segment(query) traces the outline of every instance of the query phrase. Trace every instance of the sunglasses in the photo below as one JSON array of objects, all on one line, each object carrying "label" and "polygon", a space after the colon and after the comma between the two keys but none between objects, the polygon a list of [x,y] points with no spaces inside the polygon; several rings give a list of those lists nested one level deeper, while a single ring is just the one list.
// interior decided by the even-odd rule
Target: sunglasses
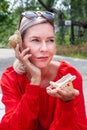
[{"label": "sunglasses", "polygon": [[27,12],[23,12],[20,19],[19,26],[20,28],[21,21],[23,17],[25,17],[31,20],[36,19],[34,18],[42,17],[46,19],[50,22],[53,22],[54,20],[54,14],[50,12],[46,11],[42,12],[43,11],[35,11],[37,12],[31,11],[25,11]]}]

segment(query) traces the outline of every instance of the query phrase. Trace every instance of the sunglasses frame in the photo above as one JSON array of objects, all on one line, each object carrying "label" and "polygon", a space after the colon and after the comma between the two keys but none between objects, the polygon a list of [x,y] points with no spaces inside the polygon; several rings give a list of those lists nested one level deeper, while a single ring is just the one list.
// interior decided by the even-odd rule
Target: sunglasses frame
[{"label": "sunglasses frame", "polygon": [[[54,14],[50,12],[47,11],[26,11],[26,12],[24,12],[21,14],[21,18],[20,17],[19,28],[20,28],[21,21],[23,17],[26,17],[27,19],[30,19],[32,20],[39,17],[42,17],[48,20],[49,22],[53,23],[54,20]],[[30,14],[29,13],[30,13]],[[31,14],[32,14],[32,15]],[[31,16],[30,16],[31,15]]]}]

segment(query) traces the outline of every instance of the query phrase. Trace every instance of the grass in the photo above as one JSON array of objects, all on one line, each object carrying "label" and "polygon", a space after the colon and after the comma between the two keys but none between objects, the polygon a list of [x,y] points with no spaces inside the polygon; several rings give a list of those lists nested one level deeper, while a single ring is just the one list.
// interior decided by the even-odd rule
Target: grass
[{"label": "grass", "polygon": [[83,44],[75,45],[69,45],[71,44],[67,45],[57,45],[56,53],[57,55],[66,56],[77,58],[87,59],[87,43]]}]

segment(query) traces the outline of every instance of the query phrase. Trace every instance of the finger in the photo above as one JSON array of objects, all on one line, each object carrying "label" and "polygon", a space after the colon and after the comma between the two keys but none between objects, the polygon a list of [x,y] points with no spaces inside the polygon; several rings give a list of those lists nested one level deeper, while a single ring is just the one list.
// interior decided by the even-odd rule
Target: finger
[{"label": "finger", "polygon": [[57,92],[57,91],[53,89],[53,90],[50,88],[48,88],[47,91],[47,93],[51,96],[58,98],[62,98],[61,97]]},{"label": "finger", "polygon": [[22,61],[23,58],[28,52],[29,54],[30,48],[28,48],[24,49],[21,53],[20,51],[19,44],[18,44],[15,49],[15,54],[16,58]]},{"label": "finger", "polygon": [[15,54],[16,58],[19,58],[20,52],[19,48],[19,44],[17,44],[15,48]]},{"label": "finger", "polygon": [[22,52],[23,50],[23,48],[21,47],[19,47],[19,51]]},{"label": "finger", "polygon": [[26,54],[23,58],[23,60],[22,58],[23,63],[31,64],[29,60],[29,58],[33,55],[31,54]]},{"label": "finger", "polygon": [[77,96],[81,93],[76,89],[75,88],[73,92],[75,96]]},{"label": "finger", "polygon": [[68,95],[66,94],[68,93],[63,91],[65,90],[57,89],[53,89],[49,88],[51,89],[47,89],[47,93],[51,96],[58,98],[59,98],[64,101],[68,101],[72,99],[73,99],[74,96]]},{"label": "finger", "polygon": [[50,87],[53,88],[57,88],[58,86],[58,84],[52,81],[50,81]]},{"label": "finger", "polygon": [[24,49],[21,53],[22,58],[24,56],[27,54],[29,54],[30,48],[28,48]]},{"label": "finger", "polygon": [[77,90],[69,91],[68,89],[67,91],[63,90],[58,90],[58,94],[59,94],[62,100],[67,101],[71,100],[75,98],[75,96],[78,96],[79,95],[79,91]]}]

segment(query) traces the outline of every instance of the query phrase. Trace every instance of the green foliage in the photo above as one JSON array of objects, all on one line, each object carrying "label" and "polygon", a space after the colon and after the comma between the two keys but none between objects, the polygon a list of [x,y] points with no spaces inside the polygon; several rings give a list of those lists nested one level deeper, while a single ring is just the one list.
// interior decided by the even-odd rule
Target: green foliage
[{"label": "green foliage", "polygon": [[[9,1],[11,2],[9,2],[6,0],[0,0],[0,46],[7,46],[9,36],[12,35],[17,28],[21,13],[24,11],[31,10],[36,10],[40,9],[41,10],[45,10],[39,2],[35,0],[14,0],[13,5],[10,0]],[[87,21],[87,0],[63,0],[61,4],[65,8],[60,8],[63,14],[63,20],[70,20],[82,21]],[[62,45],[66,44],[70,44],[70,36],[71,34],[70,27],[60,27],[58,26],[59,30],[56,35],[56,43],[58,44],[62,44]],[[87,42],[87,30],[85,29],[83,29],[83,34],[81,37],[79,34],[79,30],[77,33],[77,29],[74,29],[75,33],[75,45],[80,44],[84,42]],[[41,0],[49,7],[54,7],[57,6],[53,3],[56,3],[60,0]],[[56,13],[55,23],[58,25],[58,15]],[[59,11],[59,6],[58,9]]]},{"label": "green foliage", "polygon": [[[72,20],[85,21],[87,20],[87,0],[73,0],[75,1],[71,0],[71,16]],[[78,5],[79,5],[79,6],[78,7]]]},{"label": "green foliage", "polygon": [[[15,0],[13,4],[11,9],[9,11],[9,2],[8,2],[4,0],[3,0],[1,4],[0,2],[0,47],[4,47],[8,46],[8,40],[9,36],[13,34],[16,29],[17,31],[18,25],[18,24],[20,17],[21,13],[25,11],[26,10],[37,10],[37,7],[41,8],[41,4],[40,6],[37,2],[37,5],[34,0],[30,2],[30,1],[21,0],[17,1]],[[16,5],[18,6],[15,6]]]},{"label": "green foliage", "polygon": [[53,5],[55,1],[56,0],[42,0],[47,6],[51,8]]},{"label": "green foliage", "polygon": [[4,0],[0,2],[0,23],[7,19],[8,15],[9,11],[8,13],[9,3],[6,1]]}]

